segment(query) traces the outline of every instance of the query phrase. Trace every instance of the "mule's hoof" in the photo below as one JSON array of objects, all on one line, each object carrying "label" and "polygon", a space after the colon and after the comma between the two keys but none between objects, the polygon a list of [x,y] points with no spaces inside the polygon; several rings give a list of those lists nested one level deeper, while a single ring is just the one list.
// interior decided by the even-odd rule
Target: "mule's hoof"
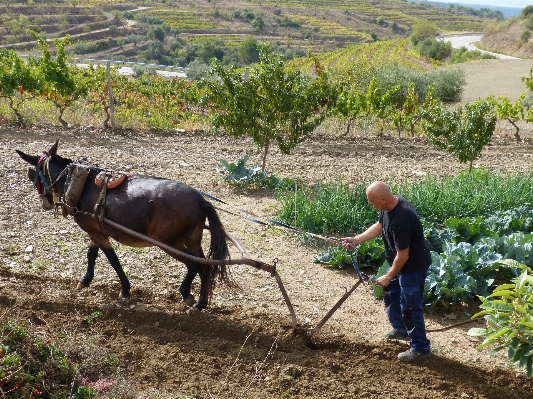
[{"label": "mule's hoof", "polygon": [[129,291],[127,290],[121,290],[120,295],[119,293],[119,298],[124,299],[129,299],[130,297],[131,296]]},{"label": "mule's hoof", "polygon": [[188,297],[183,299],[183,301],[187,306],[192,307],[195,305],[195,299],[193,295],[189,295]]},{"label": "mule's hoof", "polygon": [[196,309],[200,311],[201,311],[205,308],[207,307],[207,303],[202,303],[199,302],[195,303],[192,307],[194,308],[192,309]]},{"label": "mule's hoof", "polygon": [[85,284],[81,282],[79,282],[77,288],[77,290],[81,290],[85,288],[88,288],[89,286],[89,284]]},{"label": "mule's hoof", "polygon": [[201,311],[193,307],[191,307],[187,309],[186,312],[187,315],[190,316],[197,314],[201,313],[199,312]]}]

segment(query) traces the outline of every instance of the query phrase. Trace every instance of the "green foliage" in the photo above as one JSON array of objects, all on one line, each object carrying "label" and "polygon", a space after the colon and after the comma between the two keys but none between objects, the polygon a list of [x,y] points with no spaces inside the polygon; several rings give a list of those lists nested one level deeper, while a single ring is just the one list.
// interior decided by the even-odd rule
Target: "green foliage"
[{"label": "green foliage", "polygon": [[496,56],[482,52],[478,50],[469,50],[465,47],[462,47],[458,49],[453,49],[449,61],[452,64],[462,63],[482,59],[495,59]]},{"label": "green foliage", "polygon": [[450,42],[446,42],[434,39],[427,38],[417,43],[416,47],[420,55],[435,60],[442,61],[451,55],[452,50]]},{"label": "green foliage", "polygon": [[[531,192],[533,185],[533,173],[517,173],[513,175],[502,176],[482,170],[474,170],[470,173],[462,173],[456,176],[446,176],[442,178],[428,177],[417,182],[410,183],[406,181],[402,183],[390,185],[393,192],[407,198],[413,205],[421,218],[427,222],[427,226],[444,226],[447,219],[454,218],[473,218],[484,216],[485,229],[500,234],[508,234],[513,231],[529,232],[531,225]],[[368,204],[365,192],[367,186],[370,182],[360,181],[352,187],[341,181],[325,183],[319,182],[315,187],[299,188],[295,193],[287,193],[280,196],[281,207],[278,211],[278,218],[286,223],[302,230],[324,235],[349,235],[365,229],[376,221],[377,214]],[[501,227],[496,226],[499,220]],[[516,229],[517,225],[524,226]]]},{"label": "green foliage", "polygon": [[315,257],[314,262],[317,263],[332,265],[338,267],[339,269],[343,269],[347,267],[352,266],[352,261],[348,251],[341,246],[333,246],[324,251],[320,253]]},{"label": "green foliage", "polygon": [[96,311],[91,314],[92,315],[87,315],[83,317],[83,321],[87,323],[88,325],[92,325],[95,321],[98,318],[102,316],[102,312],[100,311]]},{"label": "green foliage", "polygon": [[528,17],[522,20],[522,23],[527,30],[533,30],[533,15],[529,15]]},{"label": "green foliage", "polygon": [[489,143],[493,135],[497,120],[494,100],[490,97],[487,99],[469,103],[450,111],[441,104],[436,103],[433,107],[426,109],[422,114],[423,122],[422,126],[429,139],[430,143],[455,155],[461,163],[469,163],[469,173],[472,169],[473,161],[481,156],[481,152],[485,145]]},{"label": "green foliage", "polygon": [[246,186],[250,185],[259,188],[280,189],[285,190],[294,189],[296,184],[294,180],[286,178],[279,178],[265,171],[261,171],[260,167],[255,165],[250,168],[246,168],[246,163],[249,158],[248,154],[239,159],[236,164],[227,162],[226,160],[219,160],[224,168],[216,170],[224,175],[224,181],[240,185]]},{"label": "green foliage", "polygon": [[394,86],[399,86],[399,90],[393,95],[392,100],[397,107],[401,107],[408,95],[409,89],[413,90],[416,97],[417,102],[422,103],[429,98],[437,99],[445,103],[451,103],[460,101],[466,82],[464,70],[458,68],[446,69],[440,69],[429,71],[418,71],[395,63],[380,68],[377,72],[377,78],[381,87],[386,90]]},{"label": "green foliage", "polygon": [[412,25],[410,37],[412,42],[415,47],[419,43],[427,39],[433,39],[436,37],[438,30],[437,26],[433,23],[425,19],[420,19]]},{"label": "green foliage", "polygon": [[490,296],[480,296],[479,298],[482,302],[481,308],[485,310],[475,314],[472,318],[484,316],[487,324],[486,328],[474,328],[469,330],[468,335],[484,337],[484,341],[476,347],[479,349],[493,345],[498,345],[491,353],[507,349],[508,358],[520,367],[525,368],[528,379],[533,377],[533,269],[510,260],[497,261],[497,265],[504,267],[512,267],[521,269],[524,271],[510,283],[499,285]]},{"label": "green foliage", "polygon": [[14,321],[10,321],[0,325],[0,390],[5,397],[12,398],[62,398],[71,397],[75,399],[90,398],[96,396],[96,392],[93,388],[80,387],[75,378],[78,368],[70,361],[57,344],[50,339],[35,338],[24,329],[21,325]]},{"label": "green foliage", "polygon": [[20,111],[21,105],[27,100],[32,98],[35,94],[40,92],[41,84],[38,74],[35,73],[35,69],[31,68],[18,56],[16,52],[12,50],[0,49],[0,97],[7,99],[10,108],[16,116],[17,123],[23,122],[23,117]]},{"label": "green foliage", "polygon": [[525,7],[524,7],[521,12],[520,17],[523,19],[529,18],[532,14],[533,16],[533,5],[529,5]]},{"label": "green foliage", "polygon": [[478,216],[490,215],[498,211],[502,212],[507,210],[531,205],[531,189],[533,185],[533,173],[519,173],[500,176],[482,169],[475,169],[468,173],[464,172],[454,176],[447,176],[440,178],[430,176],[420,181],[412,183],[404,182],[397,185],[392,185],[393,191],[409,199],[421,217],[428,222],[438,225],[443,225],[446,220],[453,217],[462,218],[467,217],[474,218]]},{"label": "green foliage", "polygon": [[222,128],[230,135],[235,137],[250,136],[256,145],[263,150],[263,161],[262,170],[265,170],[266,158],[271,144],[276,143],[282,152],[288,154],[295,146],[303,141],[326,117],[328,104],[334,100],[334,94],[329,84],[326,72],[317,64],[316,77],[312,78],[288,67],[285,60],[281,56],[270,51],[268,47],[262,46],[260,53],[260,63],[251,66],[248,79],[233,68],[224,67],[220,62],[214,61],[212,65],[213,79],[206,82],[207,95],[202,102],[211,107],[211,123],[215,133]]},{"label": "green foliage", "polygon": [[299,189],[295,192],[280,195],[282,207],[279,211],[278,218],[290,225],[302,230],[322,235],[338,234],[345,236],[365,228],[375,222],[377,216],[375,211],[369,207],[365,192],[367,185],[363,182],[359,183],[352,189],[345,183],[341,181],[329,183],[319,183],[313,188]]},{"label": "green foliage", "polygon": [[496,103],[496,110],[497,114],[500,119],[504,119],[510,122],[515,128],[515,138],[520,141],[519,128],[515,123],[524,119],[525,115],[524,108],[523,104],[526,96],[525,93],[522,93],[517,100],[513,103],[507,98],[503,96],[498,97],[498,101]]},{"label": "green foliage", "polygon": [[[372,268],[377,271],[383,263],[385,258],[383,243],[381,239],[376,239],[364,243],[358,247],[355,255],[357,260],[357,263],[360,268]],[[315,257],[314,262],[319,263],[332,265],[342,269],[348,266],[352,267],[352,261],[349,252],[344,247],[340,246],[333,246],[321,252]]]},{"label": "green foliage", "polygon": [[76,67],[72,67],[68,65],[68,56],[66,51],[66,47],[70,42],[70,36],[66,35],[63,39],[55,39],[53,43],[56,49],[55,57],[53,57],[47,41],[34,32],[31,32],[38,44],[39,48],[42,52],[42,56],[37,59],[31,59],[36,68],[36,72],[42,79],[42,95],[52,102],[59,111],[58,121],[64,126],[69,125],[63,118],[64,111],[77,100],[87,95],[89,90],[90,72]]}]

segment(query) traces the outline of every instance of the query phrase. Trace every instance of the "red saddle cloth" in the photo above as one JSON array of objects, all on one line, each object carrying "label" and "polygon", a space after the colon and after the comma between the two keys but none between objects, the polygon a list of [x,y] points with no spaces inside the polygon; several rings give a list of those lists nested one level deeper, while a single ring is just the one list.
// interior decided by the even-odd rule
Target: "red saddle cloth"
[{"label": "red saddle cloth", "polygon": [[107,189],[112,189],[118,187],[127,177],[131,177],[131,174],[117,172],[103,171],[96,176],[95,180],[95,184],[101,188],[104,180],[107,174]]}]

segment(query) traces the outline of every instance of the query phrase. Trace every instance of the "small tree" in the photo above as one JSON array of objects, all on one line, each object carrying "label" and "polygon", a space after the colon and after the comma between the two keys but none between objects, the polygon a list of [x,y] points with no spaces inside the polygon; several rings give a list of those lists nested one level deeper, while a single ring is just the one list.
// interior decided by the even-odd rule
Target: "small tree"
[{"label": "small tree", "polygon": [[420,119],[419,112],[420,104],[415,91],[415,85],[412,81],[407,91],[407,95],[402,104],[397,104],[397,107],[395,111],[391,113],[391,119],[398,132],[398,137],[400,137],[401,132],[405,127],[409,126],[409,136],[414,137],[416,124]]},{"label": "small tree", "polygon": [[42,93],[59,111],[58,121],[64,126],[68,126],[68,124],[63,118],[64,111],[73,103],[82,97],[87,95],[89,88],[91,71],[67,65],[67,55],[65,47],[70,43],[70,37],[68,34],[65,38],[53,40],[56,48],[55,60],[52,56],[47,42],[34,32],[31,33],[37,41],[39,48],[42,52],[42,56],[38,59],[30,59],[37,72],[42,78]]},{"label": "small tree", "polygon": [[27,100],[33,98],[35,94],[40,92],[41,83],[35,71],[31,68],[12,50],[0,49],[0,83],[0,96],[7,100],[10,108],[15,115],[17,122],[21,123],[23,120],[20,110],[21,105]]},{"label": "small tree", "polygon": [[427,20],[420,19],[413,24],[410,36],[412,42],[415,47],[419,43],[427,39],[433,39],[436,37],[438,30],[437,26],[433,23]]},{"label": "small tree", "polygon": [[480,157],[482,149],[490,142],[497,122],[496,108],[494,98],[489,98],[466,104],[452,111],[445,108],[442,103],[436,102],[422,111],[423,122],[422,126],[429,139],[430,143],[455,155],[461,163],[468,163],[471,172],[473,161]]},{"label": "small tree", "polygon": [[211,120],[214,131],[224,128],[227,133],[235,137],[250,136],[258,147],[263,150],[262,170],[265,170],[266,160],[270,145],[275,142],[283,154],[288,154],[294,147],[305,139],[324,119],[329,106],[334,100],[334,94],[329,84],[327,74],[315,60],[315,79],[303,74],[299,71],[289,68],[281,55],[271,52],[269,48],[263,45],[260,49],[260,61],[250,68],[249,79],[233,68],[224,67],[218,60],[213,60],[211,74],[215,78],[206,82],[207,96],[202,100],[211,107]]},{"label": "small tree", "polygon": [[504,119],[511,123],[515,129],[515,134],[514,136],[517,141],[521,140],[519,133],[519,128],[516,123],[517,122],[524,119],[524,111],[523,102],[525,98],[525,93],[522,93],[519,97],[515,103],[513,103],[507,98],[503,96],[498,97],[498,101],[496,105],[497,114],[499,118]]}]

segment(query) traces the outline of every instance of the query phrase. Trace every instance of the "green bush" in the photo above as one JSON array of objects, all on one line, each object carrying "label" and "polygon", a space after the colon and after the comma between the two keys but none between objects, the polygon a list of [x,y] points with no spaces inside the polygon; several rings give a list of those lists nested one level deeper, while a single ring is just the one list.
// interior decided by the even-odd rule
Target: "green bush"
[{"label": "green bush", "polygon": [[216,170],[224,175],[224,181],[245,186],[251,185],[257,188],[284,189],[294,189],[296,184],[294,180],[286,178],[279,178],[265,171],[261,171],[259,166],[255,165],[250,168],[245,167],[250,156],[246,155],[244,157],[238,160],[236,164],[225,160],[219,160],[224,168]]},{"label": "green bush", "polygon": [[417,45],[421,42],[427,39],[434,39],[437,35],[438,30],[437,26],[433,23],[427,20],[423,19],[419,19],[415,24],[413,24],[410,36],[412,41],[413,45]]},{"label": "green bush", "polygon": [[465,47],[461,47],[461,48],[453,50],[452,51],[449,61],[452,64],[467,62],[480,59],[495,59],[496,57],[494,55],[482,52],[478,50],[469,50]]},{"label": "green bush", "polygon": [[497,263],[497,265],[515,267],[523,270],[521,275],[513,279],[511,283],[499,285],[489,297],[479,297],[482,303],[481,308],[485,310],[475,314],[472,318],[484,316],[487,324],[487,328],[474,328],[469,330],[468,335],[484,337],[484,341],[476,348],[479,349],[493,345],[498,346],[489,353],[495,353],[502,350],[507,350],[508,357],[517,365],[526,369],[527,378],[532,378],[533,374],[533,270],[514,261],[506,260]]},{"label": "green bush", "polygon": [[432,38],[427,38],[417,43],[416,47],[418,51],[421,56],[430,58],[434,60],[442,61],[446,58],[450,56],[451,52],[451,42],[445,42]]},{"label": "green bush", "polygon": [[14,321],[9,321],[0,326],[0,391],[4,397],[17,399],[33,397],[87,399],[96,396],[96,389],[79,385],[75,378],[79,367],[70,361],[57,344],[50,339],[36,339],[24,329],[21,325]]},{"label": "green bush", "polygon": [[420,103],[424,102],[431,86],[433,97],[445,103],[451,103],[460,101],[466,84],[466,80],[464,70],[458,68],[446,69],[440,69],[429,71],[419,71],[394,63],[385,66],[379,69],[376,74],[380,87],[385,91],[397,85],[401,88],[393,95],[393,100],[398,106],[404,103],[411,81],[414,85],[415,93],[417,98]]}]

